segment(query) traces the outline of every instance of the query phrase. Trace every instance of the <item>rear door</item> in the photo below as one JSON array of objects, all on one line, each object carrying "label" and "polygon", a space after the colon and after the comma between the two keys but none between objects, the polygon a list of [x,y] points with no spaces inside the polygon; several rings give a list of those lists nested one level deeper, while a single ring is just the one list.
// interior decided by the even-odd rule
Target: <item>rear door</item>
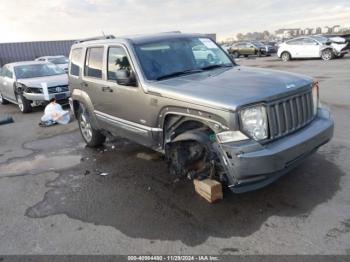
[{"label": "rear door", "polygon": [[246,54],[252,55],[255,54],[256,47],[251,43],[247,43],[246,46],[246,51],[247,49]]},{"label": "rear door", "polygon": [[[102,88],[106,82],[103,79],[104,52],[105,48],[104,46],[93,46],[86,49],[84,66],[82,79],[81,84],[81,89],[88,93],[89,96],[95,109],[95,110],[104,111],[104,102],[102,94]],[[72,65],[71,68],[72,71]]]}]

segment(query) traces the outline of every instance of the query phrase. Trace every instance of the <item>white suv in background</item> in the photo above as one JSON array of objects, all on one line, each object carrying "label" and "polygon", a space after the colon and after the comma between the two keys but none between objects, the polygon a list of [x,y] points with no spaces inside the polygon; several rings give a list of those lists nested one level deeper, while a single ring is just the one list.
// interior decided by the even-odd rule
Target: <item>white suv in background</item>
[{"label": "white suv in background", "polygon": [[66,72],[68,72],[68,68],[69,60],[68,58],[62,55],[58,55],[60,56],[46,56],[40,57],[34,60],[36,61],[40,61],[52,63],[64,70]]},{"label": "white suv in background", "polygon": [[280,45],[277,53],[280,58],[284,61],[288,61],[294,58],[321,58],[324,60],[329,60],[336,57],[343,57],[348,51],[347,43],[344,38],[338,37],[334,40],[321,36],[307,36],[292,39],[285,42]]}]

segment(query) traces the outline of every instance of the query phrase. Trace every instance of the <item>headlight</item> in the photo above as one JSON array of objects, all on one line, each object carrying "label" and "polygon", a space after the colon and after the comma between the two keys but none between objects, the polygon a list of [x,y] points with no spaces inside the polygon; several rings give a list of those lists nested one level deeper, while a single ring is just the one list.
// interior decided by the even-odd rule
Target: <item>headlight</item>
[{"label": "headlight", "polygon": [[240,116],[243,130],[256,140],[262,140],[268,138],[268,124],[267,120],[266,107],[262,105],[251,107],[242,110],[240,113]]},{"label": "headlight", "polygon": [[312,90],[313,108],[313,114],[316,115],[317,113],[317,111],[319,103],[319,83],[318,81],[314,81],[313,83]]},{"label": "headlight", "polygon": [[39,94],[43,93],[43,92],[42,88],[27,87],[24,91],[24,92],[28,93],[32,93]]},{"label": "headlight", "polygon": [[227,131],[223,132],[216,134],[217,141],[220,143],[222,143],[235,142],[249,139],[248,137],[239,131]]},{"label": "headlight", "polygon": [[17,90],[21,92],[22,91],[23,91],[27,88],[24,84],[17,82],[15,82],[15,86]]}]

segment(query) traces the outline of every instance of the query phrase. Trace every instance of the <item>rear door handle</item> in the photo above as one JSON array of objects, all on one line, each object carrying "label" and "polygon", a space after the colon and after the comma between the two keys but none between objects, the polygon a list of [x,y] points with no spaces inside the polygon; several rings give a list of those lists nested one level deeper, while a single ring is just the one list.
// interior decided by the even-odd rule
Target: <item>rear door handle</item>
[{"label": "rear door handle", "polygon": [[103,86],[102,89],[103,92],[113,92],[113,88],[112,90],[109,86]]}]

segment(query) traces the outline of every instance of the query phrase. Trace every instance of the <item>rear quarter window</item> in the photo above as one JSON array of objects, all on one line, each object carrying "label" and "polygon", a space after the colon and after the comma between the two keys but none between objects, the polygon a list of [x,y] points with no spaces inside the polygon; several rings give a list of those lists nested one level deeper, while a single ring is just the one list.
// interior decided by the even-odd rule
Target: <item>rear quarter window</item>
[{"label": "rear quarter window", "polygon": [[82,48],[75,48],[77,49],[72,49],[70,57],[70,64],[71,62],[70,71],[70,75],[77,76],[79,77],[82,66],[81,62],[82,58]]}]

